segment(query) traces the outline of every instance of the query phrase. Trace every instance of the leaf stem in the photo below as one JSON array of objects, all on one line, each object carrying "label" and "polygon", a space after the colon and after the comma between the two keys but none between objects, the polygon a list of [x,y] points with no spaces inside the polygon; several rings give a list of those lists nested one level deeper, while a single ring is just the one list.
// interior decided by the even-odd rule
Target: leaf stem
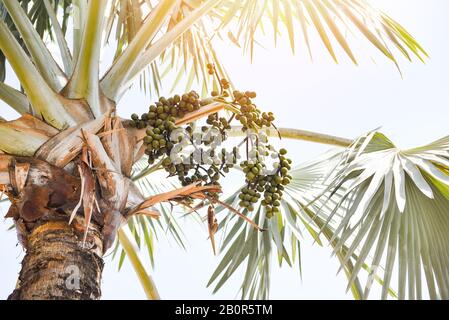
[{"label": "leaf stem", "polygon": [[4,83],[0,82],[0,99],[10,106],[21,115],[30,111],[28,99],[24,94],[17,90]]},{"label": "leaf stem", "polygon": [[79,54],[75,59],[76,63],[73,73],[66,90],[69,98],[79,99],[84,98],[88,101],[90,107],[96,118],[102,115],[100,100],[99,79],[99,64],[103,26],[105,16],[105,12],[108,2],[105,0],[98,0],[96,1],[89,1],[88,6],[87,17],[83,31],[81,48]]},{"label": "leaf stem", "polygon": [[36,67],[53,90],[58,91],[60,90],[67,80],[64,72],[60,69],[37,32],[27,15],[17,0],[3,0],[4,3],[17,28],[20,33],[25,44],[31,55]]},{"label": "leaf stem", "polygon": [[[290,139],[307,141],[311,142],[344,147],[348,147],[352,142],[352,140],[335,136],[319,133],[304,130],[289,128],[279,128],[278,131],[273,128],[263,130],[268,136],[273,137],[278,137],[278,134],[280,134],[282,138]],[[229,132],[229,137],[239,137],[248,134],[242,131],[242,127],[238,126],[233,126]]]},{"label": "leaf stem", "polygon": [[177,2],[178,1],[165,0],[159,1],[158,5],[152,10],[144,23],[126,49],[120,57],[116,61],[106,75],[103,81],[103,88],[107,96],[115,101],[118,97],[119,89],[127,78],[129,73],[139,57],[145,50],[164,23],[169,15],[169,13]]},{"label": "leaf stem", "polygon": [[160,300],[160,297],[154,282],[151,277],[146,271],[143,265],[141,260],[138,255],[138,248],[133,244],[123,228],[118,229],[118,237],[119,241],[127,255],[139,279],[147,297],[150,300]]},{"label": "leaf stem", "polygon": [[132,64],[130,71],[126,73],[126,78],[120,80],[119,84],[115,79],[119,76],[115,71],[114,73],[110,72],[103,78],[102,83],[103,89],[105,93],[109,98],[118,97],[129,85],[134,78],[163,52],[174,43],[174,41],[191,27],[208,12],[224,0],[209,0],[204,2],[170,30],[164,34],[156,41],[147,48],[146,51],[141,51],[139,56],[135,63]]},{"label": "leaf stem", "polygon": [[135,182],[136,181],[141,179],[158,170],[159,170],[162,163],[165,158],[162,158],[159,162],[152,166],[146,168],[140,172],[136,175],[132,177],[131,176],[131,180]]},{"label": "leaf stem", "polygon": [[57,40],[61,55],[64,66],[64,70],[67,75],[71,75],[73,68],[73,64],[72,59],[65,36],[58,21],[56,14],[49,1],[50,0],[43,0],[46,9],[50,19]]},{"label": "leaf stem", "polygon": [[4,22],[0,20],[0,47],[14,71],[26,94],[34,111],[45,118],[46,122],[59,129],[65,128],[76,123],[73,117],[65,110],[61,98],[47,83],[43,77],[38,71]]}]

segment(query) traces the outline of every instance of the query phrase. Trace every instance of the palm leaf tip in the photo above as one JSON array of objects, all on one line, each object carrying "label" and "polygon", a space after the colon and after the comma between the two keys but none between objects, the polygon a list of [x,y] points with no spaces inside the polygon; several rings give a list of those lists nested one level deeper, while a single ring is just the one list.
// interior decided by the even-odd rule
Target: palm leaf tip
[{"label": "palm leaf tip", "polygon": [[367,0],[315,0],[281,1],[277,0],[261,1],[248,0],[239,2],[239,4],[224,1],[221,6],[217,7],[216,12],[220,17],[221,22],[220,28],[229,27],[233,43],[239,45],[242,41],[246,50],[252,51],[258,35],[257,29],[265,31],[265,21],[272,26],[272,31],[276,43],[279,35],[284,27],[287,32],[291,48],[295,52],[295,29],[301,30],[306,47],[311,55],[312,50],[310,39],[314,34],[318,35],[325,49],[336,63],[338,60],[336,48],[340,47],[342,53],[346,55],[354,64],[358,64],[355,53],[349,43],[348,38],[362,36],[386,57],[396,63],[397,63],[395,54],[391,48],[398,48],[398,53],[410,60],[412,55],[424,62],[428,54],[413,36],[400,24],[385,13],[375,8]]}]

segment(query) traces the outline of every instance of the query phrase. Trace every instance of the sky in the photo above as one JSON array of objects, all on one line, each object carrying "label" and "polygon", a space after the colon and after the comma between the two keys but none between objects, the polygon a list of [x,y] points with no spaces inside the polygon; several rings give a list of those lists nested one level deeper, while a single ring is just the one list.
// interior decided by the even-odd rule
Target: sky
[{"label": "sky", "polygon": [[[379,127],[398,147],[407,148],[426,144],[449,134],[449,91],[447,87],[449,72],[449,22],[447,18],[449,2],[445,0],[374,0],[376,4],[405,26],[419,41],[432,57],[424,64],[416,60],[412,64],[400,58],[402,77],[394,66],[378,53],[370,49],[370,44],[360,41],[356,52],[359,59],[359,66],[355,66],[340,52],[341,61],[338,65],[334,64],[317,38],[313,42],[313,63],[308,57],[302,43],[298,44],[296,56],[292,54],[285,34],[275,49],[272,45],[272,38],[262,39],[266,46],[257,49],[253,62],[238,49],[227,43],[217,43],[217,50],[236,87],[258,92],[257,103],[260,108],[276,112],[278,125],[330,134],[347,138],[354,138],[368,131]],[[154,278],[161,297],[167,299],[233,299],[239,297],[238,291],[243,270],[239,271],[218,293],[212,296],[212,289],[206,287],[209,278],[219,261],[219,257],[214,257],[208,241],[206,228],[188,220],[183,220],[182,224],[188,246],[186,250],[180,249],[172,240],[161,237],[155,248],[155,269],[148,269]],[[351,295],[346,293],[346,279],[343,274],[336,275],[339,264],[331,255],[330,248],[313,245],[309,238],[304,238],[302,244],[302,278],[297,268],[278,268],[273,263],[270,298],[275,299],[351,299]],[[129,262],[125,260],[122,270],[117,272],[118,261],[107,255],[102,287],[104,299],[146,299]],[[6,231],[12,222],[0,218],[0,299],[4,299],[13,290],[23,255],[22,249],[18,246],[14,231]],[[306,161],[328,150],[328,146],[296,141],[282,141],[296,163]],[[124,96],[119,106],[120,115],[127,116],[134,112],[141,113],[147,108],[151,100],[135,87]],[[146,253],[142,252],[145,263],[149,267]],[[0,215],[4,216],[6,209],[3,205]],[[226,184],[231,185],[236,182],[232,180]],[[376,289],[371,296],[376,297]]]}]

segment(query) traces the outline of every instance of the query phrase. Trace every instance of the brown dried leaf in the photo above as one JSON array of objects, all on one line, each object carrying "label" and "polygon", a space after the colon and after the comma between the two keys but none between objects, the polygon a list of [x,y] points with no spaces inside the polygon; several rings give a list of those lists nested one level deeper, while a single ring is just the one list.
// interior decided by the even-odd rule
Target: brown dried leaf
[{"label": "brown dried leaf", "polygon": [[208,105],[204,106],[197,110],[186,114],[185,116],[176,120],[176,125],[180,126],[197,120],[206,117],[211,114],[218,112],[224,109],[225,105],[225,104],[217,102],[215,102]]},{"label": "brown dried leaf", "polygon": [[85,183],[84,176],[82,171],[81,166],[78,166],[78,171],[80,175],[81,181],[81,188],[79,201],[72,211],[71,216],[70,214],[69,224],[71,224],[76,215],[76,214],[82,203],[84,191],[84,187]]},{"label": "brown dried leaf", "polygon": [[28,175],[29,170],[30,168],[30,164],[28,163],[16,163],[15,168],[15,182],[18,194],[22,193],[23,189],[25,186]]},{"label": "brown dried leaf", "polygon": [[120,170],[108,155],[99,137],[93,134],[87,132],[83,132],[88,147],[91,155],[91,157],[101,189],[102,198],[115,210],[122,212],[126,206],[128,194],[130,187],[130,181],[127,177],[123,176]]},{"label": "brown dried leaf", "polygon": [[2,187],[2,191],[6,190],[6,186],[10,184],[9,166],[12,157],[8,155],[4,155],[0,154],[0,186]]},{"label": "brown dried leaf", "polygon": [[140,210],[136,212],[135,211],[134,215],[143,215],[151,218],[158,219],[160,218],[160,213],[158,211],[152,210]]},{"label": "brown dried leaf", "polygon": [[23,219],[15,219],[14,223],[15,225],[17,236],[19,243],[25,248],[27,248],[27,241],[28,243],[27,237],[28,231],[26,227],[25,223]]},{"label": "brown dried leaf", "polygon": [[241,48],[240,44],[239,44],[238,40],[230,30],[228,33],[228,37],[231,41],[233,43],[238,47]]},{"label": "brown dried leaf", "polygon": [[62,209],[70,207],[77,202],[80,183],[80,180],[62,169],[51,165],[44,161],[28,157],[17,157],[4,155],[0,155],[0,183],[3,189],[7,191],[11,200],[16,201],[18,206],[25,206],[29,214],[24,214],[32,220],[37,217],[44,215],[51,208],[60,208]]},{"label": "brown dried leaf", "polygon": [[47,205],[49,201],[50,189],[45,187],[27,186],[24,195],[17,204],[21,216],[24,220],[28,222],[32,222],[37,220],[43,216],[48,212]]},{"label": "brown dried leaf", "polygon": [[208,225],[209,238],[210,238],[214,254],[215,256],[216,254],[216,249],[215,240],[214,236],[218,229],[218,223],[215,214],[214,207],[209,205],[207,217]]},{"label": "brown dried leaf", "polygon": [[17,208],[14,204],[11,204],[6,215],[5,214],[5,219],[8,218],[14,218],[12,219],[17,220],[20,216],[19,212]]},{"label": "brown dried leaf", "polygon": [[196,199],[204,199],[207,197],[204,192],[208,191],[211,192],[221,192],[221,188],[218,186],[198,186],[199,182],[187,186],[164,193],[159,194],[151,197],[138,206],[139,207],[130,214],[153,206],[158,203],[170,201],[174,201],[181,200],[186,197],[190,197]]},{"label": "brown dried leaf", "polygon": [[116,168],[120,168],[122,173],[126,176],[129,177],[131,173],[133,161],[134,146],[125,129],[122,124],[121,120],[117,117],[107,118],[105,122],[104,132],[99,135],[102,139],[103,146],[111,159],[115,164]]},{"label": "brown dried leaf", "polygon": [[93,174],[90,168],[83,162],[80,166],[82,174],[83,174],[84,178],[83,206],[86,227],[89,225],[93,209],[94,209],[95,189],[95,179]]}]

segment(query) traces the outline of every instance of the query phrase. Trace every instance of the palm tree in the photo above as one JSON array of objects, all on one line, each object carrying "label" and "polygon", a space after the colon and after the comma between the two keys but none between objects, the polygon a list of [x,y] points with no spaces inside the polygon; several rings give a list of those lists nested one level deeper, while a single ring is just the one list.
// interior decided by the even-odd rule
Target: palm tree
[{"label": "palm tree", "polygon": [[[179,227],[171,212],[171,204],[180,203],[195,211],[197,203],[209,205],[208,222],[212,243],[214,233],[221,229],[225,235],[221,250],[226,251],[210,281],[217,291],[240,265],[247,263],[241,294],[243,298],[268,298],[270,261],[273,254],[291,266],[297,258],[301,224],[318,244],[325,238],[332,246],[348,278],[348,285],[356,298],[367,298],[374,279],[383,286],[382,298],[397,295],[390,287],[395,260],[398,255],[399,298],[422,298],[422,287],[427,286],[431,298],[449,298],[447,231],[449,142],[446,138],[424,147],[405,151],[399,150],[380,132],[371,132],[354,141],[296,129],[270,127],[266,134],[347,147],[294,169],[275,214],[256,203],[254,210],[237,210],[241,189],[224,201],[210,195],[220,191],[217,185],[184,184],[181,188],[171,179],[161,178],[161,161],[152,166],[145,165],[145,119],[122,120],[116,113],[121,98],[139,75],[141,86],[157,96],[165,74],[175,73],[174,88],[185,74],[189,87],[196,78],[201,84],[202,95],[233,85],[222,79],[229,78],[214,49],[212,38],[227,38],[253,55],[257,36],[269,25],[276,43],[281,30],[286,30],[293,52],[300,33],[308,52],[313,52],[308,37],[318,35],[332,60],[339,61],[334,47],[338,45],[349,59],[357,64],[356,57],[347,41],[347,33],[360,34],[384,56],[397,65],[394,50],[411,61],[413,55],[423,61],[427,53],[401,25],[363,0],[252,0],[238,1],[216,0],[92,0],[1,0],[0,5],[0,98],[21,116],[17,120],[0,120],[0,183],[11,204],[7,217],[13,219],[19,240],[26,252],[16,289],[10,299],[98,299],[101,295],[100,286],[104,253],[112,246],[114,254],[120,252],[120,265],[126,255],[130,259],[149,298],[159,298],[153,283],[139,257],[136,245],[146,244],[152,259],[153,238],[159,228],[168,228],[170,234],[182,244]],[[177,115],[176,126],[213,116],[223,109],[238,116],[244,111],[215,94],[193,112]],[[110,66],[100,65],[100,50],[116,50]],[[5,83],[7,62],[20,83],[19,89]],[[358,276],[362,268],[369,273],[364,290]],[[243,127],[228,129],[229,136],[244,136]],[[230,214],[217,224],[213,215],[224,210]],[[50,50],[48,44],[57,44],[58,52]],[[106,67],[106,72],[100,76],[100,67]],[[168,71],[159,72],[161,65]]]}]

